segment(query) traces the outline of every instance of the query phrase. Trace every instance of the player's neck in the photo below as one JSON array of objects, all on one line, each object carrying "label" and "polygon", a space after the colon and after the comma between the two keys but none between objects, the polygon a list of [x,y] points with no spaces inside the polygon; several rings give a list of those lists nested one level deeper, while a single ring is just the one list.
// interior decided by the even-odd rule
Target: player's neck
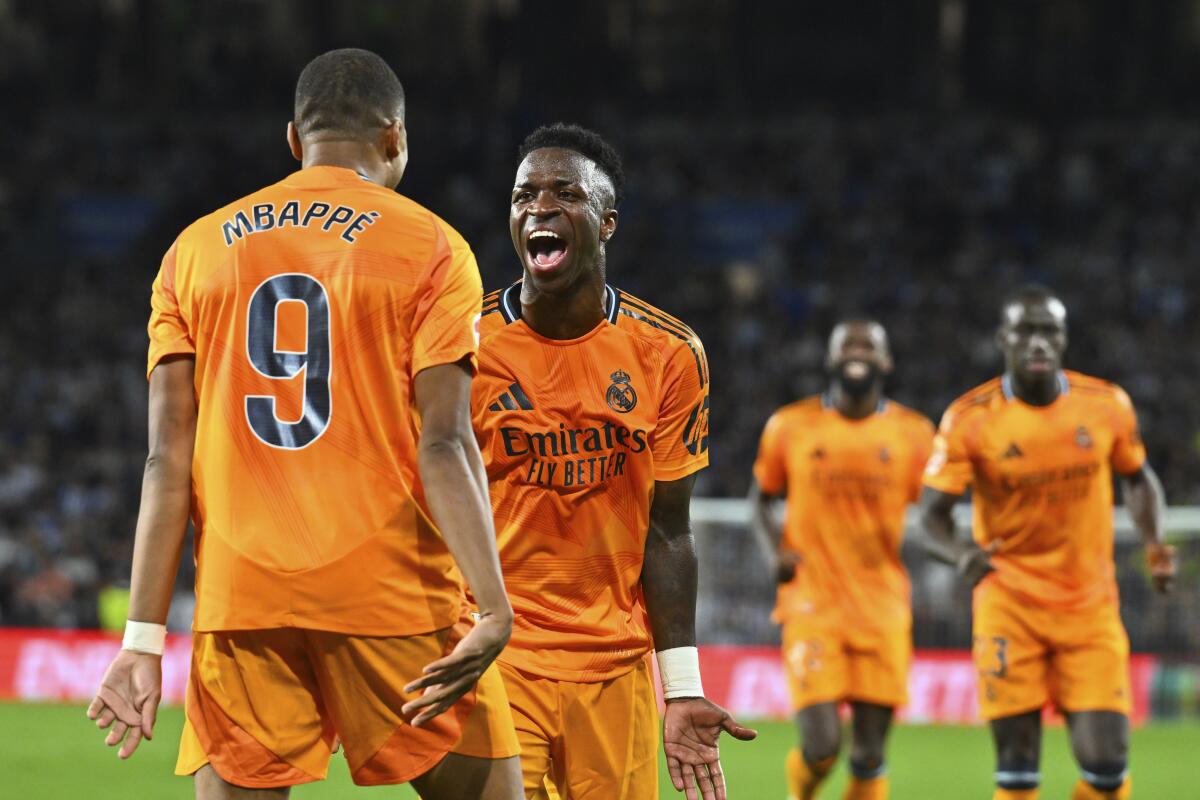
[{"label": "player's neck", "polygon": [[306,168],[322,166],[342,168],[352,170],[375,183],[385,186],[387,181],[387,169],[373,148],[360,142],[335,140],[308,142],[304,147],[302,167]]},{"label": "player's neck", "polygon": [[1006,374],[1013,396],[1030,406],[1047,406],[1053,403],[1061,393],[1061,384],[1059,372],[1036,376],[1023,376],[1011,371]]},{"label": "player's neck", "polygon": [[840,384],[835,382],[830,388],[832,404],[839,414],[847,418],[857,420],[868,417],[876,412],[882,399],[882,388],[873,388],[860,397],[855,397],[844,391]]},{"label": "player's neck", "polygon": [[548,339],[567,340],[578,338],[593,330],[605,317],[605,286],[603,270],[594,270],[586,278],[562,293],[539,292],[530,280],[523,281],[521,293],[521,315],[524,322],[538,334]]}]

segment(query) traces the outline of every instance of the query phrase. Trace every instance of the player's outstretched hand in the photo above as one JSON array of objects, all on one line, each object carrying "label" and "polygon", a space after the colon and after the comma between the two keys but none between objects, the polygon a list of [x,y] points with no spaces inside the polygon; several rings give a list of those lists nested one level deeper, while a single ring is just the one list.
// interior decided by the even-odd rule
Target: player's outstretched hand
[{"label": "player's outstretched hand", "polygon": [[726,800],[726,784],[719,759],[719,736],[723,730],[738,740],[748,741],[756,738],[757,731],[739,725],[728,712],[704,698],[682,698],[667,701],[663,724],[664,752],[672,782],[676,790],[684,792],[688,800]]},{"label": "player's outstretched hand", "polygon": [[966,550],[961,554],[956,564],[957,571],[970,588],[974,588],[984,577],[996,569],[991,562],[991,556],[999,548],[1000,540],[993,540],[986,549],[970,544]]},{"label": "player's outstretched hand", "polygon": [[110,746],[120,745],[119,757],[126,760],[135,752],[143,738],[151,739],[158,706],[161,699],[161,656],[122,649],[110,665],[94,698],[87,710],[87,715],[101,729],[111,728],[104,742]]},{"label": "player's outstretched hand", "polygon": [[789,583],[795,576],[797,568],[803,563],[803,558],[801,554],[795,551],[781,548],[776,559],[776,579],[778,583]]},{"label": "player's outstretched hand", "polygon": [[1146,547],[1147,562],[1153,587],[1159,593],[1164,594],[1170,591],[1176,572],[1176,550],[1174,546],[1152,541]]},{"label": "player's outstretched hand", "polygon": [[401,712],[407,717],[412,715],[411,724],[418,727],[451,708],[458,699],[471,689],[507,644],[512,628],[511,616],[501,619],[491,615],[483,615],[476,623],[469,633],[461,640],[450,654],[425,666],[422,677],[409,683],[405,688],[406,692],[423,691],[422,696],[404,705]]}]

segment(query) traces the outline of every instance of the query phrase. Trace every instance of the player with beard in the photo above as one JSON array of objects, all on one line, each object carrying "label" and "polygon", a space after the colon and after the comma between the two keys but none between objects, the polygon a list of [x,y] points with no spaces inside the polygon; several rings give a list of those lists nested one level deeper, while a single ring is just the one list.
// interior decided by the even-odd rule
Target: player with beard
[{"label": "player with beard", "polygon": [[512,641],[499,658],[521,746],[526,795],[546,798],[548,781],[564,800],[640,800],[657,797],[658,719],[649,653],[656,649],[666,702],[663,724],[664,749],[674,786],[691,798],[725,798],[725,785],[717,753],[721,730],[746,740],[755,736],[702,696],[695,637],[697,566],[688,509],[696,474],[708,461],[708,367],[701,342],[692,330],[672,316],[606,283],[607,248],[617,228],[623,180],[619,156],[599,135],[578,126],[558,124],[533,131],[523,143],[510,206],[510,229],[524,279],[485,298],[481,328],[481,367],[473,394],[473,414],[489,478],[501,561],[515,613]]},{"label": "player with beard", "polygon": [[[786,757],[789,794],[797,800],[812,799],[835,762],[841,744],[840,703],[849,702],[852,709],[851,781],[844,796],[849,800],[880,800],[888,795],[884,748],[894,709],[907,701],[907,674],[911,656],[910,584],[899,554],[907,505],[916,500],[934,432],[930,420],[884,397],[884,384],[893,367],[885,329],[876,321],[853,319],[838,324],[831,334],[827,359],[831,387],[826,394],[797,401],[778,410],[767,423],[762,438],[750,494],[756,530],[773,566],[779,588],[774,619],[783,625],[783,652],[801,744]],[[774,497],[787,496],[786,520],[781,530],[772,512]]]},{"label": "player with beard", "polygon": [[[958,398],[945,412],[927,472],[921,506],[926,547],[933,556],[953,565],[974,590],[973,646],[981,714],[990,721],[997,755],[995,800],[1032,800],[1038,796],[1042,708],[1051,702],[1067,715],[1072,749],[1082,771],[1071,800],[1125,800],[1132,791],[1127,769],[1131,694],[1128,669],[1129,641],[1121,621],[1113,557],[1112,472],[1120,476],[1126,505],[1145,545],[1152,583],[1159,592],[1167,591],[1175,570],[1173,549],[1162,543],[1163,488],[1146,460],[1132,404],[1125,392],[1112,383],[1061,369],[1068,336],[1065,306],[1043,287],[1020,288],[1003,303],[997,341],[1005,356],[1005,373]],[[956,537],[952,508],[970,486],[974,492],[973,543]]]}]

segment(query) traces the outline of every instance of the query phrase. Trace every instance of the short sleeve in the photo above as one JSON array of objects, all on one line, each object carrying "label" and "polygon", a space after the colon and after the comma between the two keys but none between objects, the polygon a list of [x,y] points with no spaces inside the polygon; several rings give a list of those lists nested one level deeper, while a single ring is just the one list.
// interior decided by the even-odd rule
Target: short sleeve
[{"label": "short sleeve", "polygon": [[914,420],[913,429],[911,434],[912,444],[911,478],[909,482],[910,490],[910,502],[915,502],[919,497],[922,486],[924,473],[932,455],[935,431],[931,422],[922,416]]},{"label": "short sleeve", "polygon": [[469,356],[472,374],[476,371],[482,301],[482,284],[475,257],[464,240],[451,230],[447,231],[439,221],[438,226],[439,246],[419,289],[419,298],[413,322],[411,371],[410,378],[429,367],[457,362]]},{"label": "short sleeve", "polygon": [[178,245],[176,241],[166,253],[152,287],[151,302],[151,313],[148,325],[149,345],[147,364],[147,378],[162,360],[170,355],[195,354],[195,345],[180,306],[176,291],[177,273],[176,257]]},{"label": "short sleeve", "polygon": [[1135,410],[1129,396],[1120,388],[1114,386],[1113,443],[1110,459],[1113,470],[1122,475],[1128,475],[1140,470],[1146,460],[1146,451],[1141,438]]},{"label": "short sleeve", "polygon": [[786,488],[786,460],[785,433],[786,421],[780,413],[776,413],[768,420],[760,439],[758,453],[753,466],[754,477],[761,490],[766,494],[775,495],[783,493]]},{"label": "short sleeve", "polygon": [[709,393],[707,361],[700,339],[693,337],[674,349],[664,369],[664,391],[659,411],[659,418],[651,440],[656,482],[678,480],[708,466],[709,430]]},{"label": "short sleeve", "polygon": [[932,451],[924,470],[923,486],[952,495],[963,495],[973,481],[973,466],[967,440],[965,420],[953,410],[948,410],[943,417],[940,427],[932,442]]}]

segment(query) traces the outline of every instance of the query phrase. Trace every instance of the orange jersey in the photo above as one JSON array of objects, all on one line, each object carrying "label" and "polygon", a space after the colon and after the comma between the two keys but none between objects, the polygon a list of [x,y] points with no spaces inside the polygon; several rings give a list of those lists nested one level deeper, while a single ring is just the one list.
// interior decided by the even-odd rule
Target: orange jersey
[{"label": "orange jersey", "polygon": [[1113,558],[1112,471],[1127,475],[1141,468],[1145,455],[1132,405],[1127,395],[1115,384],[1069,371],[1061,374],[1061,394],[1047,407],[1030,406],[1013,396],[1005,379],[995,378],[957,399],[945,412],[924,482],[933,489],[957,495],[973,487],[975,541],[982,547],[998,546],[992,558],[996,581],[1033,603],[1065,609],[1081,608],[1117,598]]},{"label": "orange jersey", "polygon": [[459,571],[424,506],[415,462],[419,425],[413,401],[413,377],[424,368],[475,356],[482,287],[475,260],[464,239],[427,209],[344,168],[316,167],[302,170],[188,226],[168,252],[153,287],[148,372],[170,354],[194,354],[198,414],[192,481],[197,570],[195,630],[204,631],[292,626],[365,635],[415,635],[456,623],[464,600]]},{"label": "orange jersey", "polygon": [[680,480],[708,463],[708,366],[700,340],[682,323],[638,299],[606,286],[607,318],[586,334],[574,340],[551,340],[538,335],[520,318],[520,283],[485,298],[478,378],[472,389],[474,421],[488,472],[502,568],[516,615],[511,642],[499,659],[536,676],[581,682],[602,681],[631,670],[653,646],[639,583],[655,482]]},{"label": "orange jersey", "polygon": [[775,615],[781,621],[840,611],[844,616],[838,623],[882,627],[910,623],[910,584],[899,555],[906,509],[919,493],[922,472],[932,446],[933,424],[923,416],[892,401],[884,401],[877,412],[861,420],[847,419],[821,397],[811,397],[783,407],[770,418],[763,433],[753,472],[760,487],[767,494],[787,493],[787,510],[781,546],[799,553],[803,560],[791,582],[780,587]]}]

